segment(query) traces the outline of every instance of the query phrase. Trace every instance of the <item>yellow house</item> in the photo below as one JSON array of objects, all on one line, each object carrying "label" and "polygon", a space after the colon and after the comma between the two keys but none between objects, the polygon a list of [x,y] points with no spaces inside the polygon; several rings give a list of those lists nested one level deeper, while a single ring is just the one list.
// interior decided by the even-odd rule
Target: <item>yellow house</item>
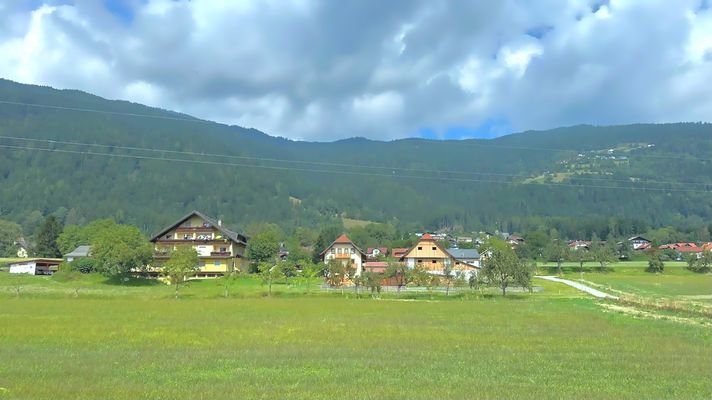
[{"label": "yellow house", "polygon": [[161,264],[170,258],[170,253],[180,246],[192,246],[198,254],[200,270],[195,277],[217,277],[232,271],[241,270],[248,238],[243,235],[224,228],[220,220],[214,220],[197,211],[193,211],[158,233],[150,240],[154,245],[154,261],[148,273],[155,276],[159,274]]},{"label": "yellow house", "polygon": [[447,268],[454,272],[461,272],[467,275],[476,274],[479,267],[470,263],[465,260],[455,258],[451,253],[441,247],[431,235],[427,233],[420,238],[417,244],[404,253],[401,259],[410,269],[414,269],[416,266],[424,269],[433,274],[443,275],[445,270]]}]

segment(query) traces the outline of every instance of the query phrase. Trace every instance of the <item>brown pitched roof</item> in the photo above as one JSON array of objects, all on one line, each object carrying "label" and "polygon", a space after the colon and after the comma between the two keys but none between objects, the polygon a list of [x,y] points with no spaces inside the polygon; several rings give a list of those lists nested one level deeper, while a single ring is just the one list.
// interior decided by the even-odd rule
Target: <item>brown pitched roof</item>
[{"label": "brown pitched roof", "polygon": [[366,256],[366,253],[357,246],[344,234],[342,234],[333,242],[325,249],[320,253],[320,255],[324,255],[330,248],[336,244],[351,244],[358,252],[364,256]]},{"label": "brown pitched roof", "polygon": [[165,228],[151,238],[150,240],[152,243],[171,230],[177,227],[189,218],[195,215],[201,218],[236,243],[247,244],[248,237],[246,236],[227,229],[223,227],[211,218],[200,212],[195,210],[193,210],[173,224]]}]

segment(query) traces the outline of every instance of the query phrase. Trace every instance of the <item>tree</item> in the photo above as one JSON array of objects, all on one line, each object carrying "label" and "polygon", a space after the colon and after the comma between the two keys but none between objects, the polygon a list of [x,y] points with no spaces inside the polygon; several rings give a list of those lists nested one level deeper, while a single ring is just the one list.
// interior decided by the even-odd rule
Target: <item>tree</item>
[{"label": "tree", "polygon": [[289,260],[285,260],[283,261],[279,261],[277,264],[281,274],[285,280],[285,284],[289,284],[289,278],[297,276],[297,269],[295,264]]},{"label": "tree", "polygon": [[22,230],[19,224],[8,221],[0,220],[0,257],[15,257],[18,249],[15,242],[22,236]]},{"label": "tree", "polygon": [[279,252],[280,247],[281,231],[275,226],[268,226],[250,238],[247,250],[247,259],[249,260],[255,265],[266,262],[274,262]]},{"label": "tree", "polygon": [[152,245],[147,240],[143,234],[134,226],[116,224],[114,227],[104,230],[97,235],[91,244],[92,248],[92,257],[95,261],[95,267],[98,272],[110,277],[115,277],[125,275],[132,271],[141,270],[151,261],[153,253]]},{"label": "tree", "polygon": [[336,260],[332,259],[327,263],[326,276],[326,283],[332,287],[341,287],[346,281],[348,272],[346,266],[340,260]]},{"label": "tree", "polygon": [[327,248],[343,231],[343,226],[337,225],[332,225],[327,227],[322,228],[313,247],[312,260],[315,264],[321,261],[321,252]]},{"label": "tree", "polygon": [[93,239],[106,230],[114,229],[117,225],[115,221],[111,219],[98,219],[100,220],[95,220],[84,226],[76,225],[67,225],[57,239],[57,243],[60,250],[63,254],[69,253],[81,245],[91,245]]},{"label": "tree", "polygon": [[175,289],[175,298],[179,298],[179,289],[186,280],[189,277],[195,274],[200,268],[198,264],[199,263],[198,254],[194,248],[187,246],[179,246],[176,250],[171,253],[170,257],[166,262],[162,264],[161,274],[169,280],[170,284],[174,285]]},{"label": "tree", "polygon": [[704,273],[709,272],[712,268],[712,251],[708,250],[704,250],[700,256],[695,255],[691,255],[687,260],[688,264],[687,268],[691,271],[699,273]]},{"label": "tree", "polygon": [[264,284],[268,284],[268,296],[271,296],[272,292],[272,284],[278,279],[282,277],[281,271],[278,266],[267,262],[263,262],[258,265],[258,270]]},{"label": "tree", "polygon": [[662,260],[662,253],[658,247],[655,243],[647,253],[648,259],[648,266],[646,269],[647,272],[662,273],[664,269],[664,264]]},{"label": "tree", "polygon": [[411,278],[411,272],[409,268],[402,262],[390,262],[387,267],[384,274],[384,278],[395,278],[397,285],[397,289],[399,293],[403,287],[408,284]]},{"label": "tree", "polygon": [[227,298],[230,297],[232,287],[237,283],[240,273],[238,269],[231,271],[220,279],[219,283],[223,288],[223,297]]},{"label": "tree", "polygon": [[365,272],[363,278],[365,286],[370,289],[372,297],[375,298],[381,297],[380,296],[382,285],[382,281],[384,277],[382,273],[369,272]]},{"label": "tree", "polygon": [[547,246],[544,251],[545,256],[548,261],[552,261],[556,262],[557,266],[557,271],[558,275],[562,275],[562,262],[566,261],[569,257],[570,251],[568,246],[563,240],[556,238],[551,241]]},{"label": "tree", "polygon": [[582,248],[580,249],[576,249],[571,251],[570,255],[571,259],[579,264],[579,271],[582,276],[584,268],[584,263],[590,261],[591,257],[589,251]]},{"label": "tree", "polygon": [[49,215],[40,226],[36,236],[36,252],[39,257],[61,258],[62,254],[57,243],[57,239],[62,232],[62,225],[55,216]]},{"label": "tree", "polygon": [[446,296],[449,296],[449,291],[453,280],[455,276],[451,266],[450,263],[446,263],[443,268],[443,277],[441,277],[445,280],[446,284]]},{"label": "tree", "polygon": [[323,275],[323,266],[319,264],[315,264],[309,261],[302,265],[302,277],[305,279],[307,288],[307,293],[309,293],[311,288],[311,281],[321,275]]},{"label": "tree", "polygon": [[440,277],[427,271],[424,267],[419,265],[414,268],[413,273],[413,278],[415,282],[418,286],[426,287],[429,293],[431,300],[433,296],[433,289],[440,284]]},{"label": "tree", "polygon": [[528,288],[531,286],[531,272],[530,267],[520,260],[512,250],[494,249],[490,257],[485,260],[482,272],[486,279],[489,285],[494,285],[499,287],[502,291],[504,297],[506,294],[506,289],[513,284]]},{"label": "tree", "polygon": [[614,249],[615,245],[612,240],[608,240],[605,244],[600,241],[597,236],[594,235],[590,248],[591,259],[595,262],[599,263],[600,270],[605,271],[607,264],[615,261],[615,253]]}]

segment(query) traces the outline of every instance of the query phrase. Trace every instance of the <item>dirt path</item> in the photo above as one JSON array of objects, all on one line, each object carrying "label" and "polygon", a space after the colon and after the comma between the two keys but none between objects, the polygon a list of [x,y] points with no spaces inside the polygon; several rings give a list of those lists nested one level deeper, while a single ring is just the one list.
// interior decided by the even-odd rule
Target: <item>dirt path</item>
[{"label": "dirt path", "polygon": [[537,278],[560,283],[573,287],[579,290],[592,295],[598,298],[608,298],[617,300],[618,296],[614,296],[591,287],[571,280],[563,279],[553,276],[534,276]]}]

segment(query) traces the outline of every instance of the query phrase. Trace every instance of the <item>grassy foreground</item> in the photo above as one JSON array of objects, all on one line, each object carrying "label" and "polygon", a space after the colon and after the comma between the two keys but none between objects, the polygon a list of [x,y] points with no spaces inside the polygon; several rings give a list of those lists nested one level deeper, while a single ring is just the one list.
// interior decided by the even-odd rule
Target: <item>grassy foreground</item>
[{"label": "grassy foreground", "polygon": [[353,398],[404,398],[415,399],[451,398],[665,398],[708,399],[712,393],[710,385],[712,358],[712,333],[705,328],[652,320],[638,320],[622,314],[604,313],[592,300],[581,298],[492,298],[476,301],[404,301],[337,298],[165,299],[37,298],[1,299],[0,330],[0,399],[177,399],[296,398],[312,399]]}]

